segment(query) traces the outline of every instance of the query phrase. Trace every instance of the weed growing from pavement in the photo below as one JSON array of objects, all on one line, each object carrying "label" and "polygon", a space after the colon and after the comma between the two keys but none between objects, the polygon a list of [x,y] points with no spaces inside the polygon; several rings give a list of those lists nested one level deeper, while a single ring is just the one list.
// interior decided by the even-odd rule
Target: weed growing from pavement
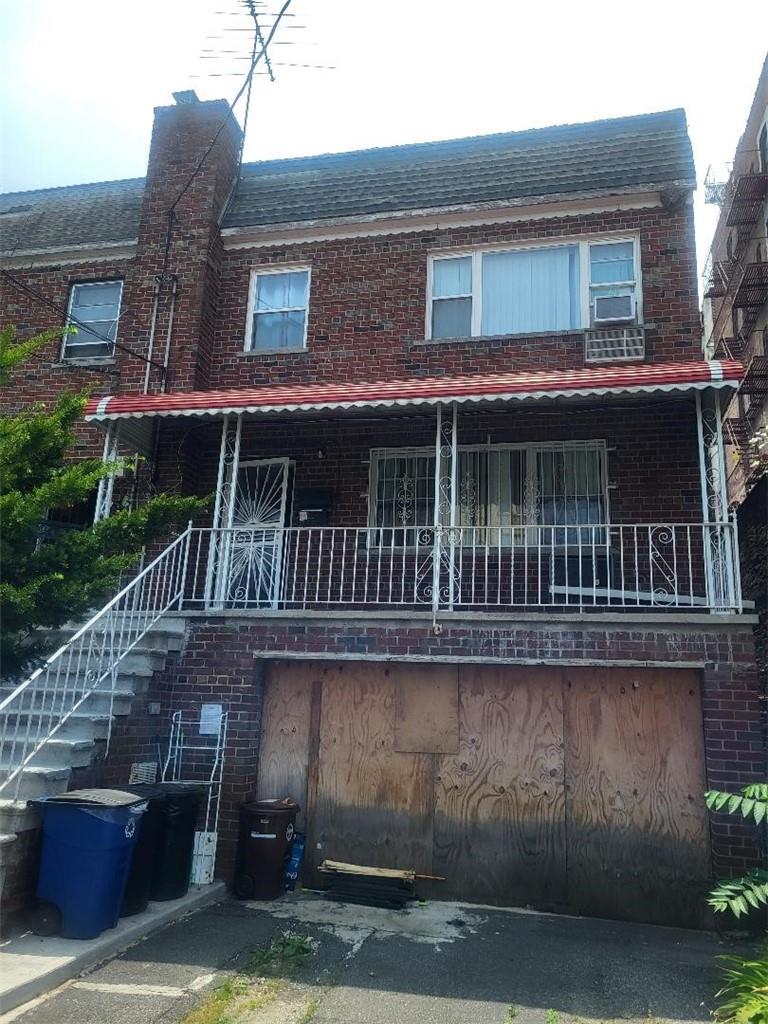
[{"label": "weed growing from pavement", "polygon": [[510,1004],[507,1009],[504,1024],[511,1024],[517,1018],[518,1014],[518,1008],[514,1004]]},{"label": "weed growing from pavement", "polygon": [[[293,980],[313,950],[313,942],[307,937],[285,931],[268,945],[252,952],[243,968],[217,988],[207,1000],[184,1017],[181,1024],[234,1024],[240,1016],[268,1005],[276,1000],[285,980]],[[317,1003],[313,1000],[308,1006],[300,1024],[308,1024],[317,1009]]]},{"label": "weed growing from pavement", "polygon": [[302,1015],[295,1024],[310,1024],[316,1013],[319,1006],[319,1001],[315,998],[311,999]]},{"label": "weed growing from pavement", "polygon": [[555,1010],[550,1008],[546,1012],[545,1021],[546,1019],[546,1024],[559,1024],[560,1020],[559,1013]]}]

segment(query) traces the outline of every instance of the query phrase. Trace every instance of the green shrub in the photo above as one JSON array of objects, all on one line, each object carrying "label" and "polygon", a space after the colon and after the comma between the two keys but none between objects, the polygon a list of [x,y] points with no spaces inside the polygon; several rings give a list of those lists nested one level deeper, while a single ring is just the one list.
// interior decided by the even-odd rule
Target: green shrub
[{"label": "green shrub", "polygon": [[721,958],[730,965],[724,971],[726,982],[716,996],[719,1002],[714,1015],[719,1024],[768,1024],[768,947],[763,947],[761,956],[754,960],[743,960],[738,957],[730,956]]}]

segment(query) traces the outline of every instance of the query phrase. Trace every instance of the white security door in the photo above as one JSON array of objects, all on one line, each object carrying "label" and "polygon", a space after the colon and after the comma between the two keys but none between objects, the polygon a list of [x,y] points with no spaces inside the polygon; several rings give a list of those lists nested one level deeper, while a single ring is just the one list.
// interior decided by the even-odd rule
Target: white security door
[{"label": "white security door", "polygon": [[225,602],[231,607],[277,607],[280,587],[283,545],[290,463],[288,459],[241,462],[237,469],[228,535],[226,564]]}]

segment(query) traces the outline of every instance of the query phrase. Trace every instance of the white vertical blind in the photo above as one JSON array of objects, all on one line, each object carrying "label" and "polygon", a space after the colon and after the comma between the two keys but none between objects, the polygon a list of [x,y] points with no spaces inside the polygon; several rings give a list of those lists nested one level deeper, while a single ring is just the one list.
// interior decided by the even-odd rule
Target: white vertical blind
[{"label": "white vertical blind", "polygon": [[492,335],[564,330],[579,326],[578,249],[574,246],[484,254],[482,258],[482,335]]}]

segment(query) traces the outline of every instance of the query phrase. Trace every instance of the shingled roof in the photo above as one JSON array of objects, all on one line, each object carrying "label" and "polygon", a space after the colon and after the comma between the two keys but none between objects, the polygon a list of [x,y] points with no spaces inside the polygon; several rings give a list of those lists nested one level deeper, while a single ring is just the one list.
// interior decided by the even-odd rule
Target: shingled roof
[{"label": "shingled roof", "polygon": [[[572,195],[620,193],[642,188],[695,187],[695,172],[684,111],[678,110],[585,123],[435,142],[243,164],[240,181],[223,219],[223,228],[262,226],[308,221],[324,221],[414,210],[514,203]],[[31,250],[125,241],[137,238],[144,179],[123,180],[0,195],[0,250]]]},{"label": "shingled roof", "polygon": [[380,214],[389,212],[498,203],[578,193],[628,191],[635,187],[680,185],[695,188],[695,170],[683,109],[659,113],[447,141],[244,164],[240,184],[225,216],[224,227],[253,226]]},{"label": "shingled roof", "polygon": [[35,250],[129,241],[137,238],[144,184],[144,179],[137,178],[0,195],[0,250],[7,252],[17,250]]}]

